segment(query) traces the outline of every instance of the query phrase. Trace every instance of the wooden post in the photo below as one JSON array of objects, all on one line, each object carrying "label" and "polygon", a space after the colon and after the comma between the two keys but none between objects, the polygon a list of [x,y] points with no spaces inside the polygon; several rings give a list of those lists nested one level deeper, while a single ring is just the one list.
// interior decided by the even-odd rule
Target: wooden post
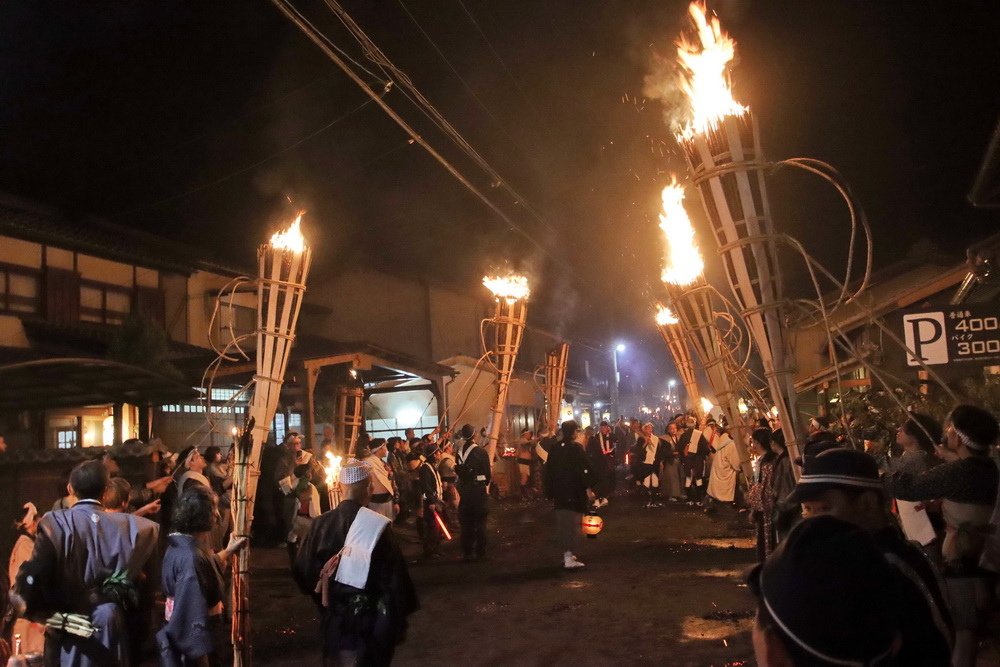
[{"label": "wooden post", "polygon": [[112,445],[120,445],[122,442],[123,410],[124,404],[120,402],[115,402],[112,407],[113,431]]},{"label": "wooden post", "polygon": [[321,367],[308,364],[307,361],[306,368],[307,393],[306,438],[306,445],[308,450],[312,452],[314,456],[318,454],[318,443],[316,442],[315,425],[315,390],[318,378],[321,371]]}]

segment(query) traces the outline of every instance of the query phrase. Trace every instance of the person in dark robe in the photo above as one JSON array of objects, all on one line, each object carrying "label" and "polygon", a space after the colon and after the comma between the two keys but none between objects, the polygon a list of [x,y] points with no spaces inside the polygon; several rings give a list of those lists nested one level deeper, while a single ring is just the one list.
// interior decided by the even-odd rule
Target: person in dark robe
[{"label": "person in dark robe", "polygon": [[66,667],[115,667],[138,664],[138,656],[131,655],[128,638],[129,622],[139,616],[137,585],[157,544],[158,525],[148,520],[131,514],[106,512],[99,501],[109,482],[108,471],[99,459],[78,464],[70,474],[70,483],[79,500],[71,509],[50,511],[40,520],[31,557],[20,568],[12,597],[16,609],[28,618],[41,622],[70,620],[74,625],[92,628],[92,636],[84,637],[60,628],[47,631],[45,644],[45,664]]},{"label": "person in dark robe", "polygon": [[685,453],[683,458],[684,484],[689,506],[702,501],[705,495],[706,488],[704,484],[704,478],[706,474],[706,462],[710,452],[709,443],[702,431],[697,428],[697,422],[693,419],[689,419],[687,427],[678,440],[677,449],[682,449]]},{"label": "person in dark robe", "polygon": [[597,494],[596,507],[603,507],[608,504],[608,500],[615,492],[615,442],[611,432],[611,425],[604,420],[596,433],[587,440],[587,457],[590,461],[590,468],[593,472],[595,483],[593,492]]},{"label": "person in dark robe", "polygon": [[366,465],[362,461],[348,460],[341,469],[340,478],[344,500],[333,510],[322,515],[314,521],[297,554],[293,574],[302,592],[312,597],[319,611],[324,665],[328,667],[343,665],[380,666],[390,665],[396,646],[405,640],[409,615],[419,609],[419,602],[403,556],[394,538],[389,520],[365,507],[370,500],[371,483]]},{"label": "person in dark robe", "polygon": [[165,598],[165,626],[155,635],[163,667],[214,666],[224,664],[217,650],[228,644],[228,629],[224,621],[224,601],[226,592],[225,565],[231,556],[246,545],[246,538],[233,539],[226,549],[214,554],[208,547],[211,530],[218,520],[216,497],[210,490],[200,485],[192,485],[184,491],[175,504],[172,522],[175,531],[168,536],[168,547],[162,564],[162,587]]},{"label": "person in dark robe", "polygon": [[424,460],[420,461],[419,470],[418,487],[422,504],[421,520],[423,525],[421,536],[423,544],[423,554],[425,558],[440,558],[440,544],[442,540],[441,530],[438,526],[436,516],[439,516],[443,505],[443,484],[439,473],[437,469],[440,457],[440,451],[436,445],[426,445],[424,449]]},{"label": "person in dark robe", "polygon": [[473,427],[469,424],[465,424],[460,432],[463,442],[456,456],[457,485],[460,497],[460,502],[458,511],[461,530],[461,542],[465,561],[480,560],[486,558],[487,535],[486,526],[488,511],[487,501],[488,491],[492,478],[489,457],[486,451],[473,440]]}]

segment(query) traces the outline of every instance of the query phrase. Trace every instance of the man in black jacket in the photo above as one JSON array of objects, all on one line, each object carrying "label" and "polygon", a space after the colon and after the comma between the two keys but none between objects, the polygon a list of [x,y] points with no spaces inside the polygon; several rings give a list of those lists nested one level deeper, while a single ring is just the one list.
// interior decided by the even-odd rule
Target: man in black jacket
[{"label": "man in black jacket", "polygon": [[458,509],[461,532],[461,544],[465,561],[485,559],[486,547],[487,489],[491,481],[491,472],[489,458],[486,452],[474,442],[475,429],[469,424],[465,424],[461,430],[463,442],[456,455],[456,465],[457,485],[460,497],[460,504]]},{"label": "man in black jacket", "polygon": [[590,438],[587,444],[587,453],[595,478],[595,491],[598,496],[596,506],[601,507],[607,505],[609,497],[613,495],[615,484],[615,442],[609,422],[603,421],[597,433]]},{"label": "man in black jacket", "polygon": [[570,420],[561,424],[561,437],[551,451],[545,467],[545,486],[546,496],[553,501],[555,512],[555,526],[557,540],[563,550],[563,568],[570,570],[584,567],[584,563],[578,560],[575,554],[576,545],[581,528],[583,515],[589,502],[588,491],[594,484],[592,471],[586,454],[578,438],[580,430],[577,422]]}]

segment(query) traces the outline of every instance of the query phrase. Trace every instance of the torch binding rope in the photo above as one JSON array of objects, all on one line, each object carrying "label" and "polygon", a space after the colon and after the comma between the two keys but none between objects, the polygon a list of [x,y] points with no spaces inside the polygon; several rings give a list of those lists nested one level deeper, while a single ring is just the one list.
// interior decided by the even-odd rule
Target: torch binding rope
[{"label": "torch binding rope", "polygon": [[283,379],[260,375],[256,375],[252,376],[254,381],[263,380],[273,382],[280,385],[284,383]]},{"label": "torch binding rope", "polygon": [[270,289],[272,286],[277,287],[288,287],[302,292],[306,291],[306,284],[292,281],[288,281],[274,278],[262,278],[258,280],[264,285],[266,289]]},{"label": "torch binding rope", "polygon": [[264,327],[259,330],[259,332],[272,337],[289,341],[294,341],[296,335],[292,334],[286,334],[282,333],[276,329],[271,329]]}]

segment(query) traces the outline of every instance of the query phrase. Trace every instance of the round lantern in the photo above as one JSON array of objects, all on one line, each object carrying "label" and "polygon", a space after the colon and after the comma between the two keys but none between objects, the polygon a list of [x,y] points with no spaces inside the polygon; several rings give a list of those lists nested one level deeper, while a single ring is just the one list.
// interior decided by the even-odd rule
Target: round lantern
[{"label": "round lantern", "polygon": [[604,523],[602,518],[594,512],[591,512],[584,515],[582,521],[582,532],[589,538],[596,539],[597,535],[601,532]]}]

